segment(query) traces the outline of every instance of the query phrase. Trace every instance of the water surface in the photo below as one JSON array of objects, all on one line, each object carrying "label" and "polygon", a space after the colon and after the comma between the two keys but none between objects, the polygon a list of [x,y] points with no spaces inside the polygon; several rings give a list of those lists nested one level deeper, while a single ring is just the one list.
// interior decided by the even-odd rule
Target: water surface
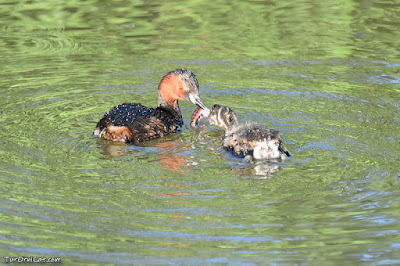
[{"label": "water surface", "polygon": [[[399,214],[400,210],[400,129],[400,55],[399,50],[400,4],[396,1],[240,1],[233,3],[229,1],[206,2],[202,1],[113,1],[10,1],[1,3],[0,53],[1,57],[0,106],[0,256],[61,257],[64,264],[160,264],[175,263],[188,265],[237,263],[260,264],[400,264]],[[197,75],[203,100],[209,107],[216,103],[230,106],[242,121],[259,122],[280,130],[287,147],[293,156],[288,161],[248,163],[232,156],[220,148],[222,130],[207,125],[195,130],[185,126],[181,133],[136,146],[116,144],[94,139],[91,135],[96,123],[107,110],[122,102],[140,102],[149,106],[157,105],[157,85],[164,73],[179,67],[189,68]],[[191,103],[180,102],[186,126],[195,107]]]}]

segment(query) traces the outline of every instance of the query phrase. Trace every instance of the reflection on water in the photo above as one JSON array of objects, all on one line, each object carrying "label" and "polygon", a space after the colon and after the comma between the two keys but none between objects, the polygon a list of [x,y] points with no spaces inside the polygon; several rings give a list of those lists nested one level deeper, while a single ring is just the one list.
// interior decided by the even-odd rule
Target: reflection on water
[{"label": "reflection on water", "polygon": [[171,170],[169,171],[175,172],[179,172],[181,166],[185,165],[185,161],[184,161],[183,157],[178,155],[179,151],[176,150],[177,144],[176,142],[170,142],[166,141],[156,145],[156,147],[160,149],[160,162],[164,163],[164,164],[161,169]]},{"label": "reflection on water", "polygon": [[[5,256],[61,256],[65,265],[111,264],[218,264],[222,263],[335,264],[400,264],[399,211],[400,188],[399,151],[400,122],[399,51],[400,4],[395,1],[238,1],[234,2],[172,1],[157,3],[130,1],[45,1],[10,1],[1,3],[0,49],[2,64],[0,88],[0,249]],[[221,148],[222,131],[208,125],[200,129],[184,128],[181,133],[137,146],[114,143],[93,139],[91,133],[102,112],[122,102],[140,102],[149,106],[157,106],[157,86],[161,75],[178,67],[185,67],[193,71],[199,79],[202,98],[208,106],[216,103],[229,106],[237,112],[240,121],[254,121],[279,130],[293,157],[284,162],[248,162],[232,156]],[[194,107],[187,103],[180,103],[184,119],[188,123]]]},{"label": "reflection on water", "polygon": [[264,161],[259,161],[261,162],[257,162],[254,167],[255,173],[255,175],[260,176],[264,179],[271,178],[278,172],[279,172],[281,167],[277,164],[272,163],[274,162]]},{"label": "reflection on water", "polygon": [[[158,161],[162,163],[161,169],[168,170],[174,172],[179,172],[181,167],[186,164],[184,156],[180,155],[184,146],[187,146],[189,144],[181,144],[175,141],[170,141],[166,140],[167,137],[162,140],[150,141],[148,143],[144,143],[140,146],[136,146],[118,142],[113,142],[102,139],[96,139],[105,155],[109,155],[113,157],[123,156],[128,154],[130,152],[140,150],[145,150],[149,146],[155,145],[155,149],[151,151],[159,155]],[[135,159],[147,159],[149,158],[138,155]]]}]

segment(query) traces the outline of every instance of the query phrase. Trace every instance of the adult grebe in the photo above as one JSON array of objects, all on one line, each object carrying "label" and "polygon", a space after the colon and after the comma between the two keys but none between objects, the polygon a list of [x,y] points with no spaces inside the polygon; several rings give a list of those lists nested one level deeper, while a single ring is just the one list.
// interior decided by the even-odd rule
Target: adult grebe
[{"label": "adult grebe", "polygon": [[204,110],[208,110],[199,95],[199,86],[198,81],[194,73],[188,70],[182,68],[167,73],[161,80],[158,87],[158,106],[155,108],[146,107],[139,103],[124,103],[116,106],[104,115],[97,124],[93,133],[95,137],[101,137],[108,140],[137,144],[137,143],[161,137],[180,130],[183,123],[182,115],[178,104],[178,100],[185,100],[191,102]]}]

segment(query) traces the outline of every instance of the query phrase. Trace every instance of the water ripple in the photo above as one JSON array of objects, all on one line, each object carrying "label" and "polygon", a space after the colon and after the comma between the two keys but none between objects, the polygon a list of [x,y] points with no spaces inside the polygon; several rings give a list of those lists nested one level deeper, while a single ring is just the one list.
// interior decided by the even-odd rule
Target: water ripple
[{"label": "water ripple", "polygon": [[81,43],[74,38],[67,37],[63,36],[53,35],[46,35],[48,36],[36,37],[24,40],[24,44],[25,46],[32,47],[39,50],[46,51],[72,50],[78,50],[82,48],[82,47]]}]

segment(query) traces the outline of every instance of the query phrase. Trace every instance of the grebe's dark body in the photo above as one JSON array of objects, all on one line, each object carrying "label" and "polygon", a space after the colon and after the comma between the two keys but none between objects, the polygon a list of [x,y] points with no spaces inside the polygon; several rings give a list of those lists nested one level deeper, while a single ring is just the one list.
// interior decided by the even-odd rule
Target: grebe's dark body
[{"label": "grebe's dark body", "polygon": [[153,139],[177,132],[183,124],[183,120],[181,114],[174,114],[161,107],[153,108],[146,107],[139,103],[123,103],[113,108],[108,112],[104,116],[97,124],[96,130],[100,132],[98,135],[108,140],[125,142],[138,144],[137,143]]}]

